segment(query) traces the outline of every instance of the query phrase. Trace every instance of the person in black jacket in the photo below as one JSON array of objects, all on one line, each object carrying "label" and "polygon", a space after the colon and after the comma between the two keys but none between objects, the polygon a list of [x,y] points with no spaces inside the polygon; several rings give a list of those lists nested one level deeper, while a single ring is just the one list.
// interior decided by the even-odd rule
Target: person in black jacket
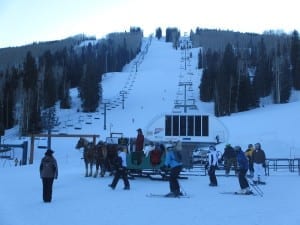
[{"label": "person in black jacket", "polygon": [[49,203],[51,202],[52,198],[53,181],[58,178],[58,169],[57,162],[53,155],[54,151],[50,149],[49,149],[45,152],[45,156],[42,158],[39,169],[40,171],[40,176],[42,180],[43,188],[43,198],[44,202]]},{"label": "person in black jacket", "polygon": [[112,183],[108,185],[110,188],[114,190],[116,187],[120,178],[122,178],[124,183],[124,190],[129,190],[130,188],[130,184],[128,179],[127,168],[127,161],[126,156],[127,158],[127,152],[126,154],[127,149],[125,148],[119,147],[118,150],[118,155],[115,159],[115,166],[116,170]]},{"label": "person in black jacket", "polygon": [[261,149],[261,145],[260,143],[256,143],[255,146],[255,148],[252,154],[252,156],[254,171],[253,182],[256,184],[266,184],[265,181],[265,165],[266,158],[264,150]]},{"label": "person in black jacket", "polygon": [[236,175],[237,173],[237,165],[236,152],[233,147],[229,144],[228,143],[225,147],[224,152],[222,156],[222,160],[224,160],[225,174],[227,176],[229,175],[231,167],[233,167]]}]

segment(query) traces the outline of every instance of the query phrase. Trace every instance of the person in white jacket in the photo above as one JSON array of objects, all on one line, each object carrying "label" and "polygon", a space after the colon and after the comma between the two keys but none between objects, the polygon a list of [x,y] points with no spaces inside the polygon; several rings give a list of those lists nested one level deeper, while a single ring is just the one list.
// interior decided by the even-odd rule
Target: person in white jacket
[{"label": "person in white jacket", "polygon": [[218,186],[217,177],[216,179],[215,171],[218,165],[218,159],[216,150],[215,146],[209,146],[208,161],[208,171],[209,179],[210,181],[209,186]]}]

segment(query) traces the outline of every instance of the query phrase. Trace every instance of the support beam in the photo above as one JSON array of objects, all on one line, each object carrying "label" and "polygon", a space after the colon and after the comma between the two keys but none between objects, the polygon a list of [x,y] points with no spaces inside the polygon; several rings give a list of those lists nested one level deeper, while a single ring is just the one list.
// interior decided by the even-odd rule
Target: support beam
[{"label": "support beam", "polygon": [[82,137],[93,138],[93,143],[96,144],[96,138],[100,137],[100,135],[90,134],[33,134],[30,136],[31,140],[30,153],[29,164],[33,164],[34,154],[34,143],[35,137],[60,137],[58,138],[65,137],[75,137],[79,138]]}]

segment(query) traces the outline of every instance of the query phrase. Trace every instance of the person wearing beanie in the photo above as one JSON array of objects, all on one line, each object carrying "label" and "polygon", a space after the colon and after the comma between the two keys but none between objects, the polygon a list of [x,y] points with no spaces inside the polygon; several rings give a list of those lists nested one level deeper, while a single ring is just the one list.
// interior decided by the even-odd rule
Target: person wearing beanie
[{"label": "person wearing beanie", "polygon": [[254,150],[252,154],[253,164],[254,169],[254,173],[253,180],[254,184],[266,184],[265,179],[265,174],[266,160],[266,156],[264,151],[261,147],[261,145],[260,143],[256,143],[254,146]]},{"label": "person wearing beanie", "polygon": [[40,173],[40,176],[42,180],[43,188],[43,201],[46,203],[50,203],[52,200],[53,180],[58,178],[58,169],[57,162],[53,155],[54,151],[50,149],[49,149],[45,152],[45,156],[42,158],[39,169]]},{"label": "person wearing beanie", "polygon": [[250,189],[248,181],[246,177],[247,172],[249,168],[249,163],[247,158],[245,154],[242,150],[240,146],[235,146],[235,148],[234,148],[237,153],[238,171],[238,176],[239,184],[241,189],[236,193],[241,194],[253,194],[253,193]]}]

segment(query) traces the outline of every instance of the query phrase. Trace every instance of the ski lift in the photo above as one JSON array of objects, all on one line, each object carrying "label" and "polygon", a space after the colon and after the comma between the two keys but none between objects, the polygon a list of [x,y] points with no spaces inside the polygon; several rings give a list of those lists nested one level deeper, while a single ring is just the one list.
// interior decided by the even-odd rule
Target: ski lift
[{"label": "ski lift", "polygon": [[45,140],[45,138],[35,138],[38,140],[37,147],[37,148],[42,149],[47,149],[47,145],[43,145],[43,143],[40,144],[41,139],[42,140]]},{"label": "ski lift", "polygon": [[9,147],[4,147],[0,149],[0,158],[7,159],[11,160],[12,158],[13,160],[14,156],[13,148]]},{"label": "ski lift", "polygon": [[66,121],[66,127],[73,127],[72,121],[71,120],[67,120],[69,121]]},{"label": "ski lift", "polygon": [[82,128],[82,122],[84,121],[82,117],[82,116],[81,114],[78,118],[78,122],[77,123],[74,127],[75,130],[81,130]]},{"label": "ski lift", "polygon": [[89,119],[84,123],[89,125],[93,123],[92,122],[91,118],[87,118]]},{"label": "ski lift", "polygon": [[99,120],[100,119],[100,115],[99,112],[97,112],[94,118],[94,119]]},{"label": "ski lift", "polygon": [[82,125],[79,121],[78,125],[77,123],[75,127],[74,125],[74,129],[77,130],[81,130],[82,129]]}]

